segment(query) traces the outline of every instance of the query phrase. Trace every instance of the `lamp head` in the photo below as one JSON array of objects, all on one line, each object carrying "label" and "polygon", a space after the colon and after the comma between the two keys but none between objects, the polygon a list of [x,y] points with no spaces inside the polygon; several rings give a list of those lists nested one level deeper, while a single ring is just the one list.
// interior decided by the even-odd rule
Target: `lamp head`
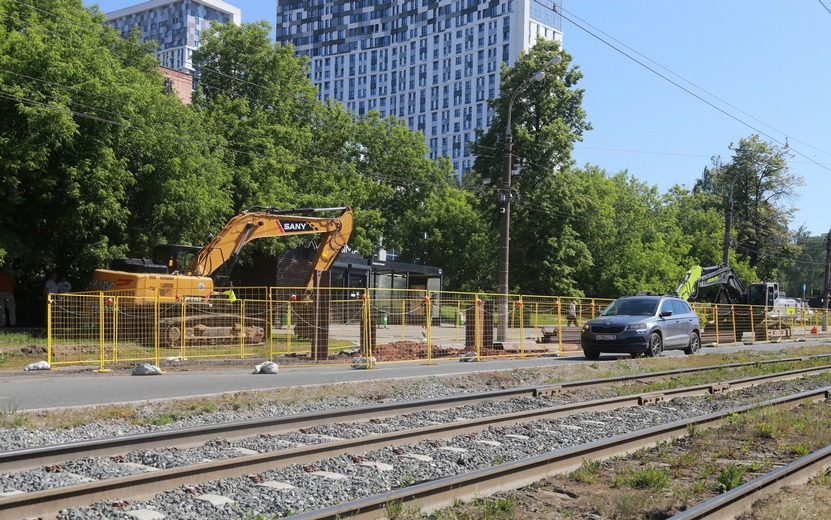
[{"label": "lamp head", "polygon": [[530,78],[529,83],[533,83],[542,79],[545,77],[545,70],[550,67],[555,65],[561,62],[562,58],[559,54],[549,60],[547,64],[539,71]]},{"label": "lamp head", "polygon": [[562,55],[558,55],[551,58],[545,67],[546,68],[559,64],[562,60]]}]

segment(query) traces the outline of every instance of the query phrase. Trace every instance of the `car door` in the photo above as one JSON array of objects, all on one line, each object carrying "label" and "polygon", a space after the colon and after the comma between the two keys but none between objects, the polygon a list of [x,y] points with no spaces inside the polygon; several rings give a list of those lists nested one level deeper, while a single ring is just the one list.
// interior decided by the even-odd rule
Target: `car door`
[{"label": "car door", "polygon": [[681,334],[678,318],[675,315],[675,311],[672,304],[672,300],[666,299],[661,302],[659,313],[662,323],[664,342],[664,348],[678,347],[680,341],[684,337],[678,338]]},{"label": "car door", "polygon": [[673,304],[674,314],[678,321],[679,345],[685,347],[689,344],[690,337],[693,331],[696,327],[697,316],[686,302],[679,300],[672,300]]}]

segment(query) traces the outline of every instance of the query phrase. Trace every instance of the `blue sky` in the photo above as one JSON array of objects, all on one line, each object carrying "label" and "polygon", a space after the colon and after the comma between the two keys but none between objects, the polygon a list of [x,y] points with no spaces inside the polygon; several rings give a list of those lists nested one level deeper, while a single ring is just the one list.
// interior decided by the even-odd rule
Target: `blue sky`
[{"label": "blue sky", "polygon": [[[564,47],[585,75],[577,87],[584,89],[584,107],[593,127],[576,146],[573,156],[579,165],[594,164],[611,173],[624,170],[663,191],[675,184],[691,187],[714,156],[730,161],[729,145],[758,132],[763,140],[784,145],[786,139],[795,156],[789,159],[790,171],[803,177],[806,184],[798,189],[799,198],[791,202],[799,209],[791,229],[804,225],[814,236],[831,230],[831,29],[831,0],[752,0],[700,0],[683,2],[662,0],[563,0]],[[275,1],[238,0],[229,2],[241,8],[244,23],[264,19],[274,24]],[[97,1],[104,12],[139,3],[126,0]],[[579,25],[687,90],[674,85],[575,25]]]}]

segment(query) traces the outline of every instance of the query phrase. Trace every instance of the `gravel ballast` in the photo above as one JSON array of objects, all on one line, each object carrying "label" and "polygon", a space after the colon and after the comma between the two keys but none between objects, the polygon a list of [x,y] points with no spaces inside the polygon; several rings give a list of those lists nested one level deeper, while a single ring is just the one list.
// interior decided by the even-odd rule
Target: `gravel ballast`
[{"label": "gravel ballast", "polygon": [[[582,413],[555,420],[542,420],[512,427],[491,428],[474,434],[441,441],[427,441],[365,453],[355,453],[247,476],[184,486],[142,502],[126,503],[113,496],[113,500],[60,513],[60,519],[103,518],[123,519],[136,518],[130,511],[153,510],[168,518],[187,519],[267,518],[287,516],[398,488],[593,441],[657,425],[801,391],[831,385],[831,375],[768,384],[719,397],[677,399],[652,405],[595,413]],[[0,491],[33,491],[146,471],[149,467],[163,469],[257,452],[264,453],[342,438],[352,438],[452,421],[459,419],[515,412],[600,397],[600,392],[582,391],[552,399],[521,398],[461,407],[453,410],[420,412],[368,422],[332,424],[276,436],[258,436],[231,442],[219,438],[193,449],[141,450],[113,458],[90,458],[21,473],[0,475]],[[6,430],[1,443],[3,450],[138,433],[165,427],[96,423],[65,430]],[[187,416],[167,427],[180,427],[365,405],[369,403],[356,398],[334,397],[305,405],[291,406],[269,404],[237,414],[227,412]],[[436,380],[428,379],[417,385],[410,385],[395,397],[403,401],[450,394],[451,390]],[[216,505],[200,498],[207,494],[231,498],[229,503]],[[262,485],[273,482],[294,486],[283,490]],[[344,476],[335,479],[325,473]]]}]

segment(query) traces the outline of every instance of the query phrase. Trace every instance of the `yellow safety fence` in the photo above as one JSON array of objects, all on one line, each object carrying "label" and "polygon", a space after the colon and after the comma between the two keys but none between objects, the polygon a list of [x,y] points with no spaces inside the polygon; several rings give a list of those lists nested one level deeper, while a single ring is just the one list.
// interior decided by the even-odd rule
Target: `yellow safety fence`
[{"label": "yellow safety fence", "polygon": [[[109,293],[70,293],[51,295],[48,316],[48,362],[53,365],[96,365],[99,370],[148,362],[161,366],[222,365],[250,365],[267,359],[281,364],[340,363],[369,368],[376,363],[411,360],[428,364],[441,359],[478,360],[483,358],[580,355],[580,330],[585,321],[598,315],[612,300],[606,299],[525,295],[505,295],[422,290],[337,288],[313,290],[302,288],[235,287],[218,290],[208,299],[193,301],[183,298],[140,298]],[[800,339],[829,339],[825,314],[816,310],[777,315],[761,306],[694,304],[702,324],[702,342],[705,346]]]}]

